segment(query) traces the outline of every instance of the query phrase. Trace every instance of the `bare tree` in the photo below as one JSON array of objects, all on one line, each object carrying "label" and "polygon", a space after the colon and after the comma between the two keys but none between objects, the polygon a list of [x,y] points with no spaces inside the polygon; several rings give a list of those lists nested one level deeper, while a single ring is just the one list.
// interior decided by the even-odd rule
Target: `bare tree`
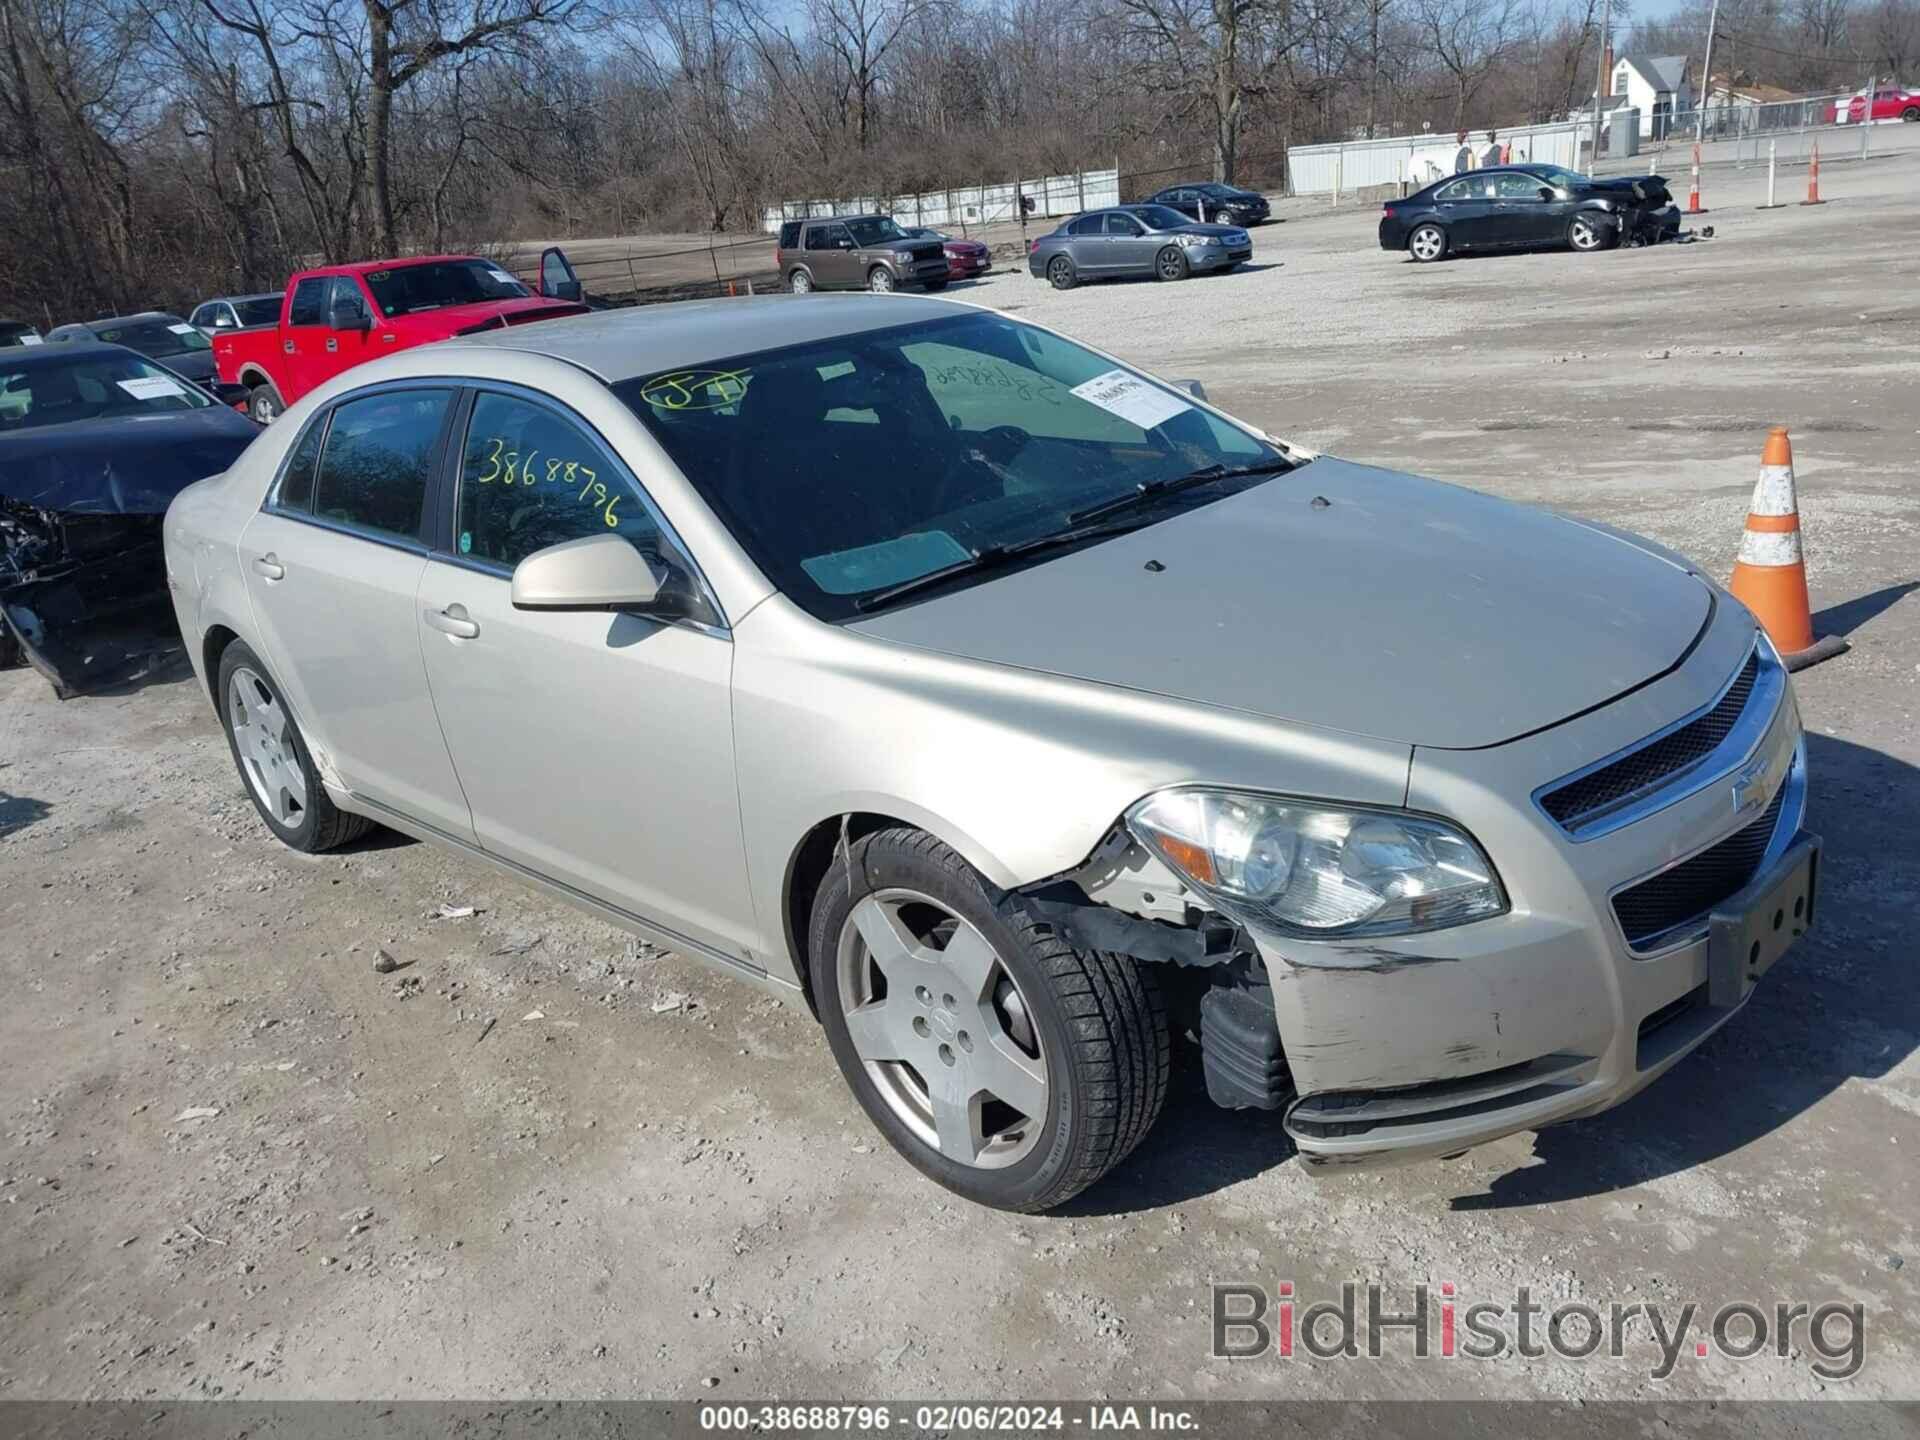
[{"label": "bare tree", "polygon": [[1451,79],[1454,98],[1454,128],[1465,128],[1469,105],[1496,67],[1500,65],[1513,41],[1519,10],[1518,0],[1411,0],[1410,8],[1436,60]]}]

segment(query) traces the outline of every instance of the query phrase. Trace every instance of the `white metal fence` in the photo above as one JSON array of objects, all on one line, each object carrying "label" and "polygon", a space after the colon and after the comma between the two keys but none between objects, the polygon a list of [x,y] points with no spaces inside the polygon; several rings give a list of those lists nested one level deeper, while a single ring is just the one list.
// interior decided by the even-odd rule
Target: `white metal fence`
[{"label": "white metal fence", "polygon": [[[1287,160],[1291,194],[1302,195],[1345,193],[1369,186],[1397,185],[1413,177],[1417,160],[1422,183],[1452,172],[1458,143],[1452,135],[1423,134],[1288,147]],[[1499,130],[1498,140],[1510,149],[1510,162],[1552,164],[1575,169],[1580,161],[1582,133],[1591,138],[1591,119],[1584,126],[1572,121]],[[1468,140],[1478,154],[1488,145],[1483,131],[1470,133]]]},{"label": "white metal fence", "polygon": [[903,225],[956,228],[1018,219],[1020,195],[1032,198],[1035,217],[1067,216],[1120,203],[1119,172],[1116,168],[1017,182],[1008,182],[889,197],[857,197],[834,200],[790,201],[763,211],[762,230],[776,233],[784,221],[839,214],[886,213]]}]

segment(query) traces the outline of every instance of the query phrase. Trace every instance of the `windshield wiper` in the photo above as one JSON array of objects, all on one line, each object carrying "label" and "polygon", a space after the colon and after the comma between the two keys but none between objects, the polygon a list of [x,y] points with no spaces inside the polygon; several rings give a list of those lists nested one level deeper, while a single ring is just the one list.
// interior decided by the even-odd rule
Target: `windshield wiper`
[{"label": "windshield wiper", "polygon": [[1071,513],[1068,517],[1069,524],[1079,525],[1140,507],[1173,493],[1203,485],[1236,478],[1289,471],[1302,462],[1281,455],[1247,465],[1231,467],[1217,462],[1176,477],[1139,483],[1134,490]]},{"label": "windshield wiper", "polygon": [[1143,520],[1111,524],[1070,525],[1065,529],[1009,545],[989,545],[973,551],[966,558],[860,596],[853,602],[856,610],[868,611],[922,590],[936,587],[960,576],[999,569],[1044,551],[1075,546],[1128,533],[1144,527]]}]

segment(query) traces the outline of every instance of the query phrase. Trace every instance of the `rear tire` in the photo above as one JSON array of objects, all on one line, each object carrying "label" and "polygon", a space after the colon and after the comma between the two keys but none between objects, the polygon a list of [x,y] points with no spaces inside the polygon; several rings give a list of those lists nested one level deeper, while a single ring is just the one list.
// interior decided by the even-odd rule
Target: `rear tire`
[{"label": "rear tire", "polygon": [[1144,1138],[1163,1107],[1170,1065],[1166,1011],[1152,967],[1119,955],[1075,950],[1011,896],[998,902],[965,859],[926,833],[899,826],[864,837],[833,864],[816,894],[810,924],[809,964],[814,996],[834,1057],[869,1118],[900,1154],[934,1181],[979,1204],[1028,1213],[1054,1208],[1106,1174]]},{"label": "rear tire", "polygon": [[814,287],[810,274],[804,270],[796,269],[788,276],[788,287],[791,293],[798,294],[810,293]]},{"label": "rear tire", "polygon": [[1155,256],[1154,271],[1156,279],[1165,282],[1186,279],[1191,271],[1184,252],[1177,246],[1166,246]]},{"label": "rear tire", "polygon": [[1427,223],[1416,226],[1409,236],[1407,249],[1410,255],[1417,263],[1433,263],[1445,258],[1449,248],[1449,242],[1445,230],[1439,225]]},{"label": "rear tire", "polygon": [[1077,273],[1071,259],[1064,255],[1058,255],[1049,261],[1047,267],[1047,277],[1052,288],[1063,291],[1073,289],[1077,283]]},{"label": "rear tire", "polygon": [[215,687],[221,721],[244,789],[273,834],[293,850],[320,854],[356,839],[373,827],[370,819],[338,809],[329,798],[302,735],[266,666],[244,642],[234,641],[222,653]]},{"label": "rear tire", "polygon": [[250,392],[248,404],[249,415],[261,426],[270,425],[286,408],[283,400],[276,388],[269,382],[262,382],[255,385]]}]

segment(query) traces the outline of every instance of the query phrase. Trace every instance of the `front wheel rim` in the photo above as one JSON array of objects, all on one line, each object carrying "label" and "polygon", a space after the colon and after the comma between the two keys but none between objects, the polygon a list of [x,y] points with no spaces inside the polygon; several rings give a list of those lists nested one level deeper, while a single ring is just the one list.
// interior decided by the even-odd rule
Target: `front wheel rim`
[{"label": "front wheel rim", "polygon": [[1178,278],[1181,267],[1179,256],[1173,252],[1166,252],[1161,255],[1160,266],[1160,273],[1164,278],[1171,279]]},{"label": "front wheel rim", "polygon": [[1437,232],[1430,229],[1423,229],[1415,232],[1412,241],[1412,248],[1417,257],[1424,260],[1436,258],[1440,250],[1440,238]]},{"label": "front wheel rim", "polygon": [[235,669],[229,683],[227,719],[241,768],[258,802],[280,825],[290,828],[298,827],[308,811],[308,783],[295,746],[292,723],[271,687],[253,670],[244,666]]},{"label": "front wheel rim", "polygon": [[894,288],[891,273],[882,269],[878,269],[870,277],[870,289],[875,292],[884,293],[890,291]]},{"label": "front wheel rim", "polygon": [[1583,250],[1593,248],[1597,241],[1597,234],[1586,221],[1575,221],[1572,228],[1572,240],[1575,247]]},{"label": "front wheel rim", "polygon": [[1039,1142],[1051,1104],[1050,1070],[1027,997],[984,933],[943,903],[912,889],[886,889],[857,901],[841,934],[836,965],[840,1004],[854,1052],[889,1112],[924,1145],[956,1163],[977,1169],[1004,1169],[1028,1157]]}]

